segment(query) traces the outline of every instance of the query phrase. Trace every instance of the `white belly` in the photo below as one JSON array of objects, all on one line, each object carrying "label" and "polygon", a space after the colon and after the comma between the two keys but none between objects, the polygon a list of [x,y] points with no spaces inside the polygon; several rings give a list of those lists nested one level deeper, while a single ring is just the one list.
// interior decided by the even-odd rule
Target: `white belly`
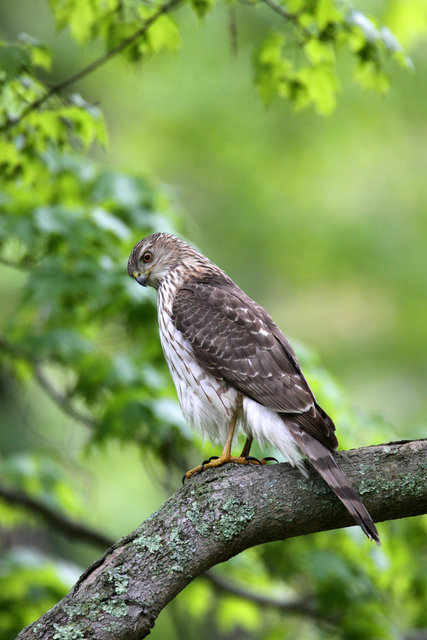
[{"label": "white belly", "polygon": [[199,366],[194,357],[191,345],[174,326],[168,315],[167,320],[161,325],[160,335],[163,351],[177,390],[178,397],[184,417],[197,431],[213,442],[224,444],[228,429],[232,418],[238,406],[238,392],[226,383],[215,378]]}]

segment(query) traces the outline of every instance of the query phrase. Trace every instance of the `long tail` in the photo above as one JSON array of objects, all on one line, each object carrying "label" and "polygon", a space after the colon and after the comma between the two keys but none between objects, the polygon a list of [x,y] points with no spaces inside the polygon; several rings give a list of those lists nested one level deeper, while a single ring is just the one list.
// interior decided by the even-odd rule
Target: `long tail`
[{"label": "long tail", "polygon": [[346,476],[338,466],[330,450],[288,416],[282,414],[282,418],[290,431],[298,446],[307,457],[313,466],[341,501],[354,519],[368,537],[380,545],[379,535],[372,519],[370,515],[352,486]]}]

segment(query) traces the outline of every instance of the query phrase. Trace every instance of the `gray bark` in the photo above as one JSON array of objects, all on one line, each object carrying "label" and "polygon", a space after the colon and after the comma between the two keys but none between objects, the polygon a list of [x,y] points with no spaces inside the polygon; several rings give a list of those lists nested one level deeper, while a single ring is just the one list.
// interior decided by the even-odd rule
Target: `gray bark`
[{"label": "gray bark", "polygon": [[[100,559],[87,569],[67,596],[37,621],[23,630],[18,636],[19,640],[135,640],[148,635],[159,613],[188,583],[214,565],[223,562],[251,546],[324,530],[352,526],[352,520],[342,505],[313,469],[308,469],[308,480],[288,464],[265,466],[243,466],[230,464],[194,477],[172,495],[161,508],[131,533],[108,549]],[[427,440],[392,443],[337,453],[338,463],[357,489],[374,520],[379,521],[419,515],[427,512]]]}]

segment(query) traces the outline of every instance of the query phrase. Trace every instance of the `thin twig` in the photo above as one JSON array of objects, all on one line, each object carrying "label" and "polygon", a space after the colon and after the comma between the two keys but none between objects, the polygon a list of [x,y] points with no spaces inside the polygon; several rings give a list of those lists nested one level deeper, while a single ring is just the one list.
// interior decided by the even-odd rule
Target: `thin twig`
[{"label": "thin twig", "polygon": [[24,507],[41,517],[46,523],[75,541],[77,540],[101,547],[103,549],[110,547],[114,541],[110,539],[102,533],[91,528],[85,525],[72,520],[65,515],[57,511],[38,499],[28,495],[20,490],[14,489],[0,485],[0,497],[12,505],[19,505]]},{"label": "thin twig", "polygon": [[298,15],[290,12],[286,9],[272,0],[261,0],[277,13],[287,20],[294,22],[298,22]]},{"label": "thin twig", "polygon": [[310,38],[312,35],[308,29],[302,25],[299,21],[299,14],[290,12],[283,7],[272,0],[260,0],[276,13],[286,20],[293,23],[306,37]]},{"label": "thin twig", "polygon": [[171,0],[160,7],[152,16],[151,16],[131,35],[120,43],[97,58],[88,65],[68,78],[49,89],[45,94],[27,105],[18,118],[8,120],[5,124],[0,127],[0,132],[9,130],[18,124],[31,112],[43,105],[49,98],[67,88],[96,70],[132,44],[139,38],[144,35],[151,25],[161,16],[169,12],[183,1],[181,0]]},{"label": "thin twig", "polygon": [[229,9],[229,26],[230,44],[230,48],[231,54],[237,57],[238,51],[238,41],[237,20],[236,11],[234,5],[230,4]]},{"label": "thin twig", "polygon": [[[63,412],[93,431],[97,429],[99,425],[98,421],[88,414],[83,412],[75,407],[70,401],[68,397],[56,388],[45,374],[42,369],[40,360],[20,347],[13,344],[0,335],[0,349],[11,355],[28,362],[33,368],[35,378],[41,388],[46,394]],[[133,439],[137,444],[141,444],[145,441],[141,434],[135,433]]]},{"label": "thin twig", "polygon": [[45,374],[39,364],[35,363],[34,366],[34,372],[36,380],[42,388],[55,404],[57,404],[62,411],[85,426],[92,430],[97,428],[98,425],[96,420],[88,415],[81,412],[72,405],[66,395],[63,394],[54,387],[51,382]]},{"label": "thin twig", "polygon": [[4,265],[5,266],[20,270],[27,270],[28,268],[22,263],[16,262],[3,257],[0,257],[0,264]]},{"label": "thin twig", "polygon": [[83,413],[72,405],[67,397],[55,388],[43,371],[39,360],[24,350],[19,346],[14,345],[0,335],[0,349],[16,357],[24,360],[31,364],[34,370],[34,376],[40,386],[54,403],[66,414],[92,430],[96,429],[98,425],[97,421],[87,414]]},{"label": "thin twig", "polygon": [[0,349],[11,355],[27,360],[31,358],[29,356],[20,346],[16,346],[4,338],[5,337],[0,336]]},{"label": "thin twig", "polygon": [[298,614],[318,619],[319,617],[316,611],[309,605],[305,599],[291,600],[274,598],[265,594],[256,593],[226,579],[211,570],[200,576],[209,581],[215,588],[219,590],[253,602],[263,607],[268,606],[279,610],[283,612]]}]

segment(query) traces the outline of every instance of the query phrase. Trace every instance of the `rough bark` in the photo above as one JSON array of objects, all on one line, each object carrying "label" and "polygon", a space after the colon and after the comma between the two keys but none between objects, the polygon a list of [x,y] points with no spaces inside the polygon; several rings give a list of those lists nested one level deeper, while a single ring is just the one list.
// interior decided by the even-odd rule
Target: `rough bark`
[{"label": "rough bark", "polygon": [[[208,470],[188,482],[171,496],[161,508],[134,531],[108,549],[102,557],[85,572],[67,596],[37,621],[23,630],[18,636],[19,640],[105,640],[135,640],[148,635],[159,613],[188,583],[214,565],[224,561],[251,546],[328,529],[345,527],[352,524],[351,518],[330,490],[311,468],[307,479],[286,463],[267,467],[230,465],[214,470]],[[392,443],[337,453],[338,462],[351,481],[358,489],[374,520],[379,521],[418,515],[427,512],[427,440]]]}]

